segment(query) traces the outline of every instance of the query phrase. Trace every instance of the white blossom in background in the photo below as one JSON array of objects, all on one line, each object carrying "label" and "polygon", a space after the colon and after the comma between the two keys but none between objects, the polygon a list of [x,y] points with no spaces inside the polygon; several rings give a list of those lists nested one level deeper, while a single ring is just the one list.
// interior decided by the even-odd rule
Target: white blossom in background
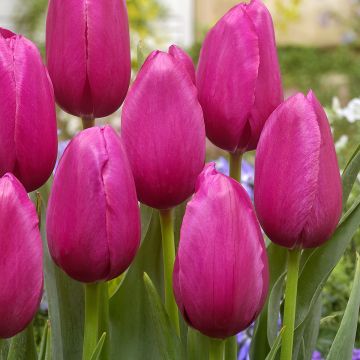
[{"label": "white blossom in background", "polygon": [[346,147],[347,144],[349,139],[347,135],[342,135],[339,139],[335,144],[336,151],[338,151]]},{"label": "white blossom in background", "polygon": [[355,98],[350,101],[347,105],[346,107],[342,108],[341,107],[339,99],[335,97],[333,100],[332,108],[335,113],[340,117],[345,118],[348,122],[353,123],[360,120],[360,98]]}]

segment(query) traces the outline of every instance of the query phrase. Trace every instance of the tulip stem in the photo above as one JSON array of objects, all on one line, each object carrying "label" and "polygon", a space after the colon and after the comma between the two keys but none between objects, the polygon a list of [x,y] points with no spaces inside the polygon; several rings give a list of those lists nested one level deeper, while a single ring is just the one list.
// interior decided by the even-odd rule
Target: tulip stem
[{"label": "tulip stem", "polygon": [[285,297],[284,318],[283,322],[284,330],[282,337],[281,360],[291,360],[293,351],[293,343],[295,320],[296,307],[297,293],[297,287],[299,270],[299,266],[301,255],[301,249],[294,249],[288,251],[288,267],[286,283]]},{"label": "tulip stem", "polygon": [[97,283],[93,283],[89,284],[85,284],[85,327],[84,332],[83,355],[83,360],[90,360],[99,339],[99,326],[100,298],[101,284]]},{"label": "tulip stem", "polygon": [[225,342],[224,340],[216,339],[211,338],[210,341],[209,356],[209,360],[224,360],[225,354]]},{"label": "tulip stem", "polygon": [[179,320],[178,309],[174,298],[173,289],[173,272],[175,257],[174,227],[172,209],[167,210],[159,210],[162,236],[163,259],[164,267],[164,276],[165,298],[165,307],[178,335],[180,335]]},{"label": "tulip stem", "polygon": [[82,122],[83,128],[84,130],[95,126],[95,118],[90,116],[88,117],[84,116],[83,118],[82,116]]},{"label": "tulip stem", "polygon": [[239,182],[241,182],[241,169],[242,157],[242,153],[238,152],[234,152],[236,153],[229,153],[230,163],[230,177]]}]

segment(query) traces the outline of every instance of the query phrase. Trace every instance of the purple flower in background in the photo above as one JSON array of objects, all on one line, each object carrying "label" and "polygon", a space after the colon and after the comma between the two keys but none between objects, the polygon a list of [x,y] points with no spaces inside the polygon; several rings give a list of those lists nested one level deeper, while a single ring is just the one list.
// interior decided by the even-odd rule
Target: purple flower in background
[{"label": "purple flower in background", "polygon": [[360,349],[354,349],[353,351],[352,360],[360,360]]},{"label": "purple flower in background", "polygon": [[312,355],[312,360],[323,360],[323,358],[320,352],[318,351],[314,351]]},{"label": "purple flower in background", "polygon": [[60,141],[58,144],[58,153],[56,163],[54,170],[54,174],[56,170],[59,162],[66,148],[70,142],[70,140],[63,140],[65,141]]},{"label": "purple flower in background", "polygon": [[253,332],[254,324],[252,324],[248,329],[243,331],[237,335],[237,341],[239,345],[239,347],[238,360],[250,360],[250,355],[249,357],[251,343]]},{"label": "purple flower in background", "polygon": [[[254,197],[253,184],[254,186],[254,167],[250,163],[245,160],[242,161],[241,176],[241,183],[247,192],[251,199],[252,201]],[[221,156],[215,161],[216,165],[216,169],[220,172],[226,175],[229,175],[230,169],[228,160],[224,157]]]}]

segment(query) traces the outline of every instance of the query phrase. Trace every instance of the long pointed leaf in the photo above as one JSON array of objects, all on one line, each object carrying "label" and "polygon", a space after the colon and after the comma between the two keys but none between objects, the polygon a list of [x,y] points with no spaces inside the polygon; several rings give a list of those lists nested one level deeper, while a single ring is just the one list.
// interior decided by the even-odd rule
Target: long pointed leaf
[{"label": "long pointed leaf", "polygon": [[360,171],[360,144],[352,156],[345,168],[342,175],[343,197],[343,208],[345,209],[347,202],[348,199],[354,184],[358,175]]},{"label": "long pointed leaf", "polygon": [[14,337],[11,341],[7,360],[37,360],[37,355],[35,342],[34,337],[33,328],[30,324],[26,329]]}]

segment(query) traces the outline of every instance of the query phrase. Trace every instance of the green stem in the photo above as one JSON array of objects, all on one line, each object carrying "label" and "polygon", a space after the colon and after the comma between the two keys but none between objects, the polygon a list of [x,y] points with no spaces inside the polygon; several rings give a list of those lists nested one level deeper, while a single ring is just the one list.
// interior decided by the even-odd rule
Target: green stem
[{"label": "green stem", "polygon": [[230,177],[239,182],[241,182],[241,167],[242,157],[242,153],[238,152],[234,152],[236,153],[229,153],[230,163]]},{"label": "green stem", "polygon": [[210,339],[209,358],[209,360],[224,360],[225,350],[225,341],[217,339]]},{"label": "green stem", "polygon": [[105,282],[100,283],[99,298],[99,338],[104,332],[107,334],[101,353],[100,359],[104,360],[109,359],[110,355],[109,327],[109,295],[108,284],[109,283]]},{"label": "green stem", "polygon": [[238,349],[237,338],[236,336],[231,336],[233,337],[229,337],[226,341],[225,348],[225,358],[228,360],[236,360],[237,358]]},{"label": "green stem", "polygon": [[101,287],[99,283],[92,283],[90,284],[85,284],[85,328],[84,333],[83,356],[83,360],[90,360],[99,339],[99,315],[100,309],[99,305],[100,299],[100,291]]},{"label": "green stem", "polygon": [[90,116],[88,117],[85,116],[81,118],[82,120],[83,129],[87,129],[95,126],[95,118]]},{"label": "green stem", "polygon": [[180,335],[179,320],[178,309],[174,298],[173,291],[173,270],[175,258],[174,226],[173,221],[172,210],[171,209],[167,210],[159,210],[162,236],[163,259],[164,267],[164,276],[165,298],[165,307],[172,322],[176,330],[178,335]]},{"label": "green stem", "polygon": [[282,339],[281,356],[281,360],[292,360],[293,346],[294,329],[295,321],[296,305],[297,293],[297,287],[299,271],[299,266],[301,255],[301,249],[295,249],[293,250],[289,250],[288,255],[288,269],[286,282],[285,299],[284,317],[283,326],[285,327]]}]

